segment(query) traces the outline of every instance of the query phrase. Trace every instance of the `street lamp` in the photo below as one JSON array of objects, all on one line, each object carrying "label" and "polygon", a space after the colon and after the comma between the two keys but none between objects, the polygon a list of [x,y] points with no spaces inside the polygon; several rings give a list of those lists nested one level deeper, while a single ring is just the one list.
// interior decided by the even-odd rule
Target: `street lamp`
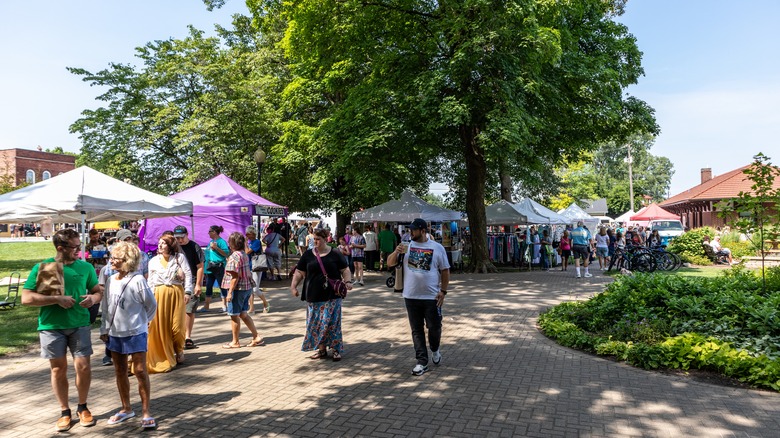
[{"label": "street lamp", "polygon": [[634,198],[633,183],[632,166],[631,145],[631,141],[627,145],[628,154],[627,157],[628,168],[629,184],[629,188],[630,194],[629,192],[630,202],[630,211],[634,212]]},{"label": "street lamp", "polygon": [[257,178],[258,176],[257,192],[258,196],[261,196],[261,186],[262,166],[266,159],[266,153],[259,147],[254,153],[254,160],[257,165]]}]

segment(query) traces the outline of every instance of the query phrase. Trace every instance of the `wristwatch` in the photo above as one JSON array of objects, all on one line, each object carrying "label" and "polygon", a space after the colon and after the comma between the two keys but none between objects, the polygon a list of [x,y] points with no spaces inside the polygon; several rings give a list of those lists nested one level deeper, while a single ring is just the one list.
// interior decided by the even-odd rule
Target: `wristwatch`
[{"label": "wristwatch", "polygon": [[446,296],[447,295],[447,291],[442,289],[440,289],[440,293],[441,293]]}]

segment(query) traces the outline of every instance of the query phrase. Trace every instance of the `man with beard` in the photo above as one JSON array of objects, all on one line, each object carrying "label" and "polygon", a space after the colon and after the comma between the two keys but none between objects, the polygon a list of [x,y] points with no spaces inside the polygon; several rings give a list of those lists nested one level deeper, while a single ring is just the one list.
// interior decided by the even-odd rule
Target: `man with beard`
[{"label": "man with beard", "polygon": [[425,327],[428,327],[428,338],[432,354],[432,360],[435,365],[439,365],[441,361],[440,345],[442,329],[442,314],[441,310],[447,291],[449,280],[449,265],[446,252],[442,245],[428,238],[426,221],[417,217],[409,227],[411,242],[402,242],[388,257],[388,265],[395,266],[400,254],[405,254],[403,262],[403,272],[404,284],[403,295],[411,328],[417,363],[411,372],[418,377],[428,371],[428,352],[425,336]]},{"label": "man with beard", "polygon": [[[56,431],[67,431],[71,428],[72,415],[69,405],[68,393],[67,360],[66,351],[70,349],[76,374],[76,386],[78,394],[77,417],[81,425],[86,427],[93,426],[96,421],[87,407],[87,398],[91,382],[90,357],[93,353],[90,332],[90,314],[88,309],[102,300],[103,293],[93,266],[89,263],[78,259],[80,241],[78,233],[72,229],[63,229],[54,234],[52,241],[57,251],[55,257],[46,260],[34,266],[24,286],[22,294],[22,305],[40,307],[38,326],[42,358],[50,360],[51,382],[54,394],[61,406],[61,415],[56,424]],[[62,284],[57,281],[51,281],[52,288],[47,290],[39,289],[37,283],[50,275],[43,275],[39,278],[39,272],[43,263],[61,272]],[[55,265],[50,263],[61,264],[61,268]]]}]

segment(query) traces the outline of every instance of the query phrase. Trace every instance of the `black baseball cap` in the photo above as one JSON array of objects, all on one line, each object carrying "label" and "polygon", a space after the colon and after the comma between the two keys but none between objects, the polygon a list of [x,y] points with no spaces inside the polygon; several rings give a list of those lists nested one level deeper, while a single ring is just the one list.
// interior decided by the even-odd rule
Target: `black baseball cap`
[{"label": "black baseball cap", "polygon": [[179,225],[174,228],[173,232],[175,237],[183,237],[187,235],[188,231],[186,227]]},{"label": "black baseball cap", "polygon": [[427,222],[421,218],[415,218],[409,226],[410,229],[426,230],[427,228]]}]

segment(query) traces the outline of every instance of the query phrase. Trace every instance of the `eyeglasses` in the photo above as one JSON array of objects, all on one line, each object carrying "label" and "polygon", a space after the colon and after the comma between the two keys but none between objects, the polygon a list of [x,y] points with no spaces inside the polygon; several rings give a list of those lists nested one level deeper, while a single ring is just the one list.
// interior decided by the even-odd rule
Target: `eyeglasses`
[{"label": "eyeglasses", "polygon": [[69,249],[75,249],[80,248],[80,245],[61,245],[61,247]]},{"label": "eyeglasses", "polygon": [[113,261],[118,261],[123,262],[127,260],[125,258],[111,257],[110,260]]}]

